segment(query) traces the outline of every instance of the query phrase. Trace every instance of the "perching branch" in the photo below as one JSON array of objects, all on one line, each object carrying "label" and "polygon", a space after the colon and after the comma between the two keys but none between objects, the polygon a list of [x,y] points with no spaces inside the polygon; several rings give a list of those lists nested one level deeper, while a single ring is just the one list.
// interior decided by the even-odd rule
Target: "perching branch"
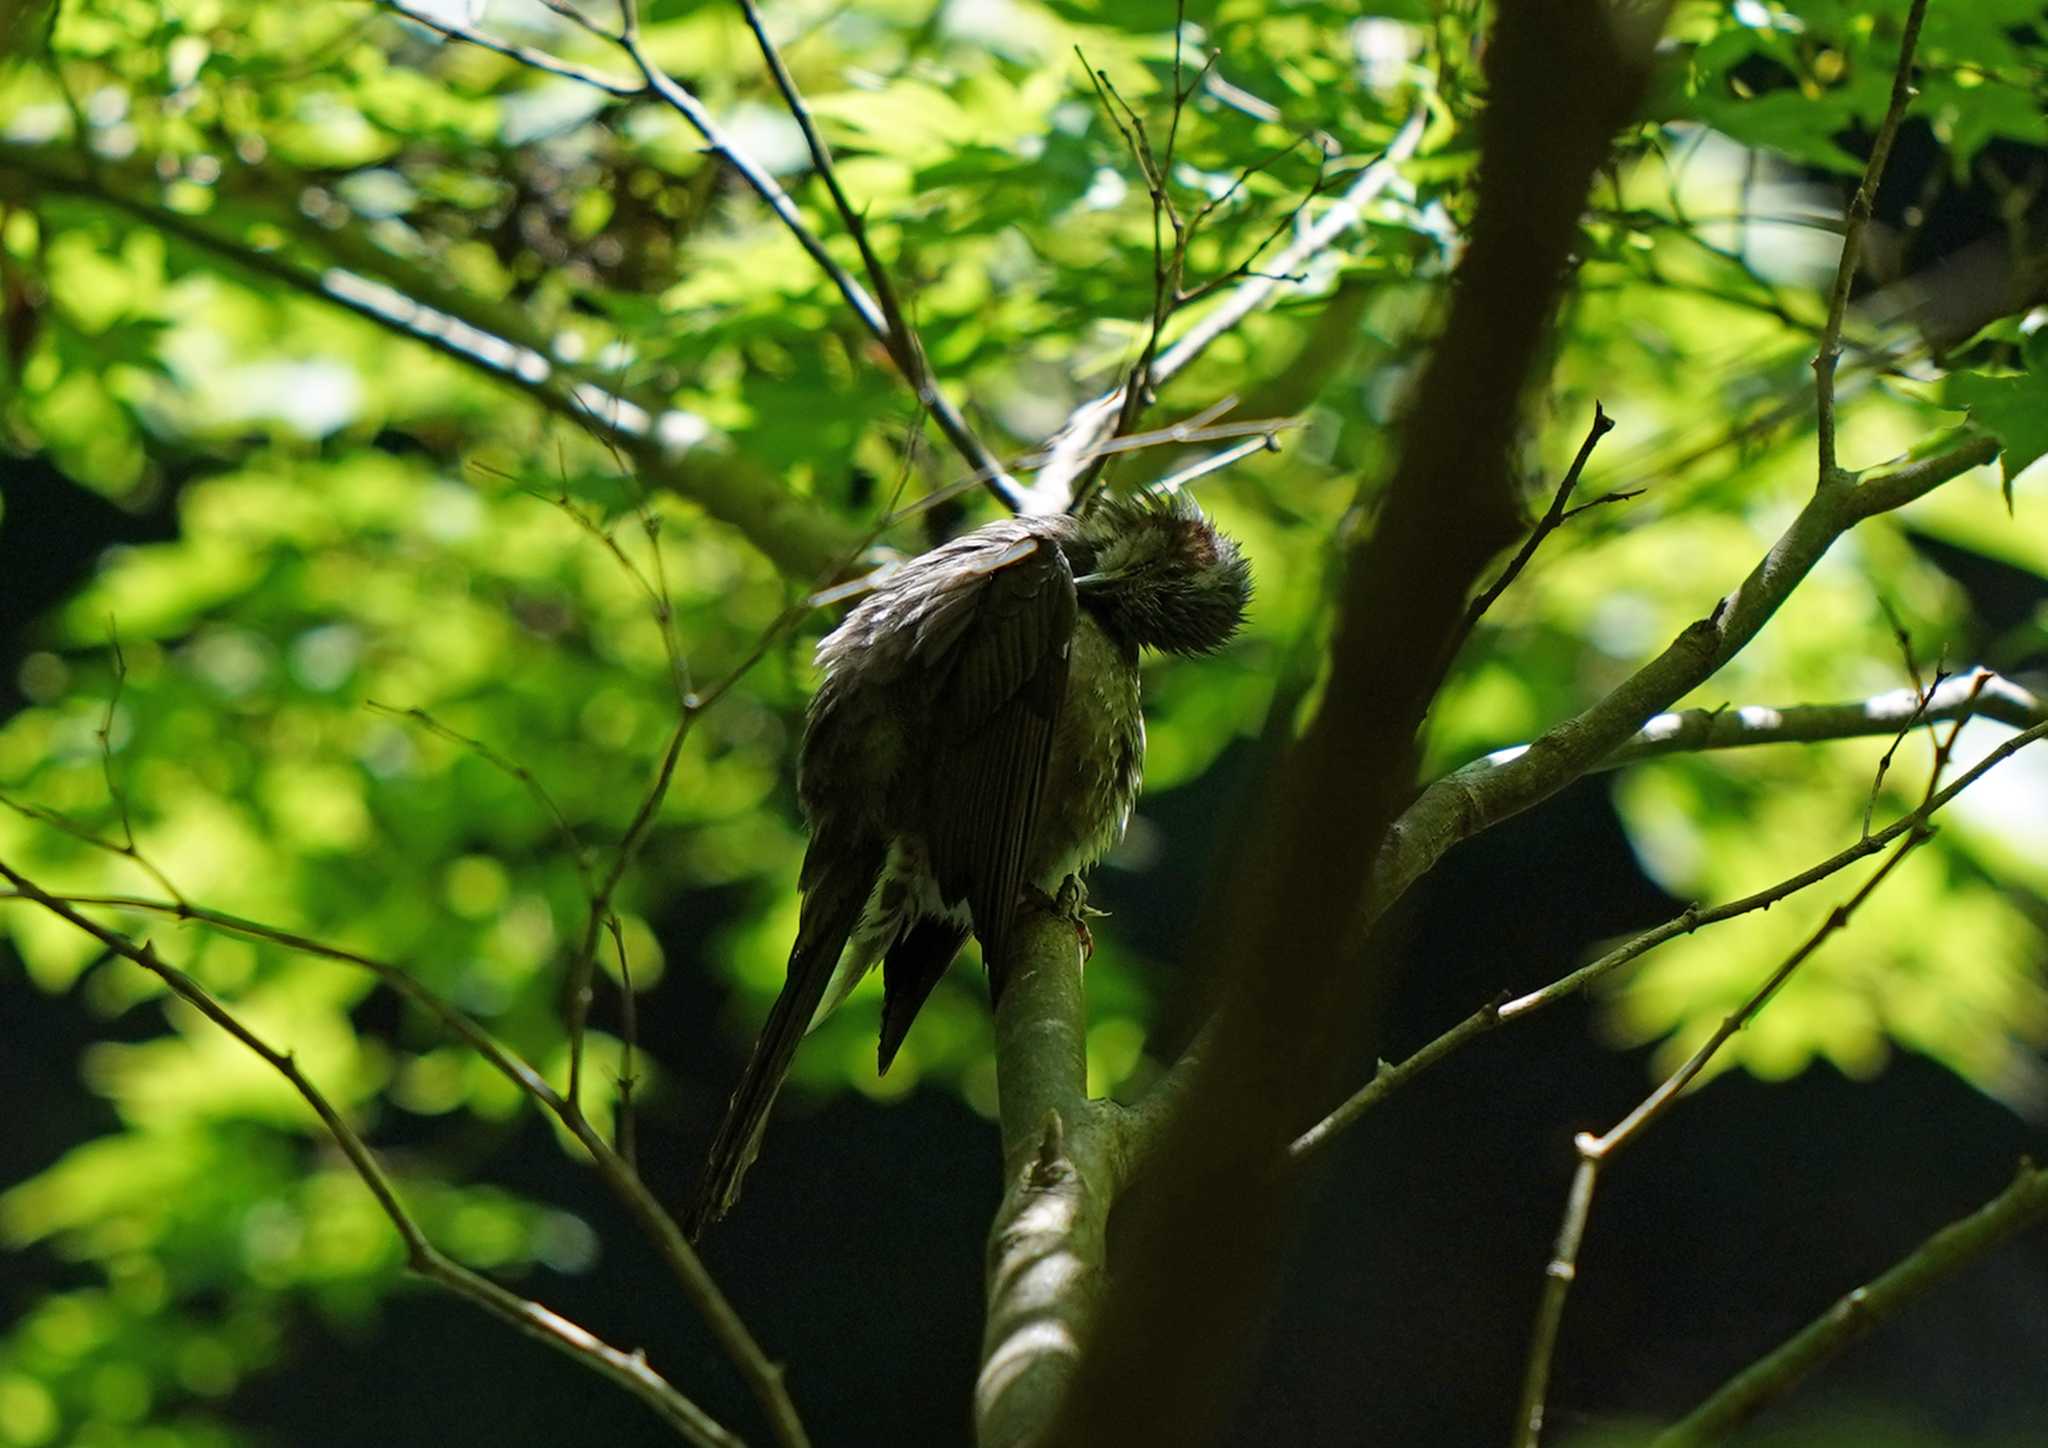
[{"label": "perching branch", "polygon": [[1875,1280],[1848,1293],[1796,1335],[1736,1375],[1684,1419],[1652,1439],[1649,1448],[1701,1448],[1720,1441],[1850,1345],[1900,1313],[1908,1305],[2025,1230],[2048,1219],[2048,1170],[2025,1162],[2011,1187],[1973,1214],[1942,1229]]},{"label": "perching branch", "polygon": [[96,939],[109,950],[157,976],[174,993],[273,1067],[312,1108],[403,1240],[410,1270],[561,1352],[645,1401],[678,1435],[701,1448],[742,1448],[742,1442],[657,1373],[640,1352],[623,1352],[538,1303],[516,1295],[441,1254],[410,1214],[376,1157],[356,1131],[299,1068],[290,1053],[273,1049],[187,974],[160,959],[152,942],[139,945],[83,916],[64,899],[48,893],[0,861],[0,876],[10,883],[14,897],[35,903]]},{"label": "perching branch", "polygon": [[1086,1085],[1086,1013],[1079,954],[1072,923],[1050,911],[1027,913],[996,1009],[996,1051],[1005,1191],[989,1236],[983,1356],[973,1401],[978,1448],[1019,1448],[1036,1440],[1060,1403],[1095,1323],[1105,1263],[1107,1222],[1115,1191],[1110,1106],[1088,1100]]}]

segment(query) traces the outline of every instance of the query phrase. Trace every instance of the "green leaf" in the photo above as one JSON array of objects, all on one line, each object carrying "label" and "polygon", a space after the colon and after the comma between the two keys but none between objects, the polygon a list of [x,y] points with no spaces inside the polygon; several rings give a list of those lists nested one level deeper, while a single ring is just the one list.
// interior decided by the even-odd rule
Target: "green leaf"
[{"label": "green leaf", "polygon": [[1974,372],[1949,377],[1944,394],[1952,404],[1967,408],[1970,418],[2000,439],[2004,497],[2009,511],[2013,505],[2013,479],[2048,451],[2048,328],[2029,336],[2025,349],[2029,366],[2026,372],[2004,375]]}]

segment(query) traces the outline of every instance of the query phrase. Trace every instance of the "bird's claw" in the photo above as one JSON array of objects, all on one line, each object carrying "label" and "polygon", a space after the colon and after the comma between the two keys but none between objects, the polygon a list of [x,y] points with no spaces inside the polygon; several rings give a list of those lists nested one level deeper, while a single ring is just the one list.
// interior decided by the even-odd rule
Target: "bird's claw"
[{"label": "bird's claw", "polygon": [[1085,918],[1090,914],[1101,915],[1106,912],[1091,909],[1088,904],[1086,887],[1078,875],[1070,874],[1064,879],[1052,904],[1055,912],[1072,924],[1084,962],[1092,958],[1094,942]]},{"label": "bird's claw", "polygon": [[1108,913],[1088,905],[1086,886],[1076,875],[1067,875],[1055,893],[1050,893],[1035,884],[1025,884],[1023,892],[1025,900],[1032,906],[1069,923],[1074,930],[1084,961],[1092,957],[1094,946],[1092,934],[1086,922],[1088,916],[1104,917]]}]

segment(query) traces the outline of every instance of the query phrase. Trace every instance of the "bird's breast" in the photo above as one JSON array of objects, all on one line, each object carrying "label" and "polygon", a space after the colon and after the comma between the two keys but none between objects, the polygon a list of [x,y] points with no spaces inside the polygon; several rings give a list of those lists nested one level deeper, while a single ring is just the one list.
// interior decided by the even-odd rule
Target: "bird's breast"
[{"label": "bird's breast", "polygon": [[1026,876],[1049,888],[1066,875],[1091,865],[1123,837],[1139,789],[1145,743],[1135,654],[1109,636],[1084,609],[1074,631],[1065,697],[1055,729],[1039,811],[1039,819]]}]

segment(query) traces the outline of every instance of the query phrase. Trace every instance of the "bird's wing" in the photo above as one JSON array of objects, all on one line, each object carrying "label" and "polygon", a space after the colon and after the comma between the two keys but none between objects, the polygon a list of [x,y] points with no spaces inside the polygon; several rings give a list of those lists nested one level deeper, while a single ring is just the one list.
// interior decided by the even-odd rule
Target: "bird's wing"
[{"label": "bird's wing", "polygon": [[953,561],[954,578],[919,621],[911,660],[934,681],[933,756],[926,764],[918,809],[934,875],[947,902],[967,901],[995,984],[1022,886],[1056,724],[1065,696],[1078,605],[1072,573],[1061,550],[1047,537],[999,538]]}]

